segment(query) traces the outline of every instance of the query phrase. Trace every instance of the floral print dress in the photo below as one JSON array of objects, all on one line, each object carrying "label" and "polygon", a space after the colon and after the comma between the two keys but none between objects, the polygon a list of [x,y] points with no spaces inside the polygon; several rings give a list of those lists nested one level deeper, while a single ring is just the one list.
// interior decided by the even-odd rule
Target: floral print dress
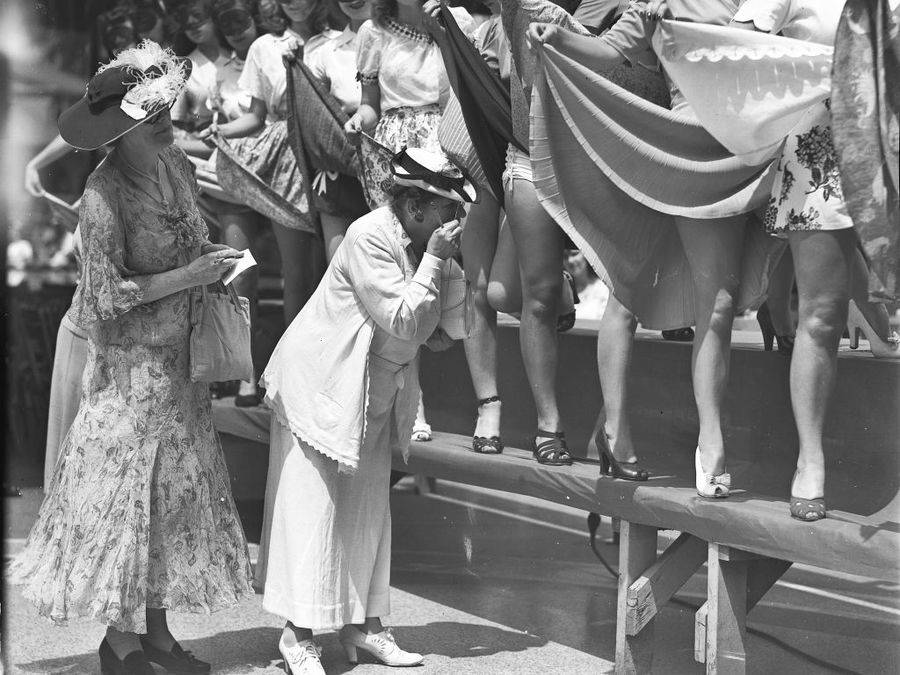
[{"label": "floral print dress", "polygon": [[207,384],[189,381],[190,304],[197,295],[186,290],[142,304],[149,276],[176,268],[199,256],[208,234],[196,206],[196,187],[191,164],[182,151],[172,146],[160,154],[176,194],[172,204],[157,204],[127,176],[114,153],[90,176],[81,204],[80,225],[84,242],[84,269],[72,307],[77,322],[88,330],[88,359],[83,379],[80,409],[63,444],[49,490],[23,552],[13,563],[11,577],[43,615],[61,624],[71,617],[88,616],[122,631],[146,632],[145,611],[148,607],[207,613],[235,604],[244,594],[251,594],[249,557],[242,526],[234,504],[223,454],[211,420],[211,405]]},{"label": "floral print dress", "polygon": [[[854,226],[846,207],[836,153],[832,138],[830,118],[830,101],[826,100],[810,110],[806,118],[789,135],[783,148],[765,218],[767,231],[781,236],[790,231],[850,229]],[[842,3],[817,0],[747,0],[734,15],[733,21],[753,24],[755,29],[796,39],[833,45]]]}]

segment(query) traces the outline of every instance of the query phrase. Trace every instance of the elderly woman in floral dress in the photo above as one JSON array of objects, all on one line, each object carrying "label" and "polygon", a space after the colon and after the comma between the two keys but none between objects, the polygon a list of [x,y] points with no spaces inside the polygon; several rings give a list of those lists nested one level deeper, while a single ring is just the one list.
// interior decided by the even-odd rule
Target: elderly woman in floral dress
[{"label": "elderly woman in floral dress", "polygon": [[59,118],[60,133],[69,144],[85,150],[113,144],[114,150],[89,178],[81,203],[80,224],[83,241],[83,273],[73,304],[74,319],[88,332],[88,351],[80,409],[63,444],[50,487],[25,548],[13,564],[12,578],[43,615],[58,623],[77,616],[93,617],[108,627],[99,651],[102,673],[152,674],[151,661],[178,673],[207,673],[211,667],[183,650],[167,628],[166,610],[208,612],[231,606],[251,592],[249,559],[242,526],[234,505],[223,455],[212,425],[208,386],[189,379],[190,289],[218,281],[239,254],[230,248],[212,245],[196,205],[197,190],[189,160],[175,145],[168,107],[185,84],[188,68],[170,52],[146,40],[140,47],[124,51],[89,82],[86,95]]}]

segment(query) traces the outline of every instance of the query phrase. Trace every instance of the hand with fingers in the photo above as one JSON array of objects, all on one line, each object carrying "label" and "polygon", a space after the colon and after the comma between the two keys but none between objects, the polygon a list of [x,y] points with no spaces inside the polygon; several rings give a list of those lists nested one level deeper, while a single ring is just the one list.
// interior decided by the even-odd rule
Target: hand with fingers
[{"label": "hand with fingers", "polygon": [[243,256],[243,252],[228,247],[217,250],[211,251],[200,256],[186,266],[187,276],[193,286],[207,285],[221,280],[231,269],[238,259]]},{"label": "hand with fingers", "polygon": [[445,260],[454,255],[459,249],[459,240],[462,230],[462,226],[459,220],[453,220],[437,228],[430,237],[426,249],[427,252],[443,260]]},{"label": "hand with fingers", "polygon": [[544,45],[553,46],[559,38],[560,30],[558,26],[551,24],[534,22],[530,24],[526,32],[526,42],[530,50],[535,51],[539,46]]}]

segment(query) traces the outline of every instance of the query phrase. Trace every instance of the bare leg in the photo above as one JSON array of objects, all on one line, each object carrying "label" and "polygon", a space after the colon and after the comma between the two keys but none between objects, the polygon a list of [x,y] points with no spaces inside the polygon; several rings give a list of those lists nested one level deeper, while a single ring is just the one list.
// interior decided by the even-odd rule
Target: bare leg
[{"label": "bare leg", "polygon": [[795,323],[791,311],[791,300],[794,281],[794,269],[793,258],[790,249],[786,249],[783,253],[771,275],[768,289],[767,302],[771,319],[776,335],[783,336],[793,336],[795,332]]},{"label": "bare leg", "polygon": [[320,213],[320,219],[325,247],[326,263],[330,263],[338,247],[342,241],[351,222],[349,218],[341,216],[324,213]]},{"label": "bare leg", "polygon": [[324,249],[322,244],[316,237],[303,231],[292,229],[273,223],[273,228],[281,258],[283,282],[283,302],[285,325],[289,325],[313,293],[322,275],[324,268]]},{"label": "bare leg", "polygon": [[627,379],[631,362],[636,321],[635,316],[610,293],[598,330],[597,349],[598,370],[604,405],[602,427],[615,460],[628,462],[636,461],[629,418],[627,411]]},{"label": "bare leg", "polygon": [[739,283],[745,216],[725,219],[705,220],[677,218],[676,223],[691,269],[694,284],[696,325],[692,359],[692,380],[700,424],[698,443],[702,468],[706,474],[718,475],[725,470],[724,442],[721,426],[721,413],[728,377],[732,325],[735,307],[735,293]]},{"label": "bare leg", "polygon": [[790,374],[791,400],[800,443],[797,470],[791,492],[799,498],[814,499],[823,496],[825,479],[824,455],[822,443],[823,429],[836,374],[838,347],[846,320],[854,260],[855,234],[851,229],[832,231],[790,232],[789,239],[795,261],[799,296],[799,321]]},{"label": "bare leg", "polygon": [[[239,250],[250,249],[254,251],[262,222],[262,217],[253,212],[236,214],[225,214],[218,216],[222,228],[225,244]],[[258,308],[258,267],[254,266],[237,277],[233,283],[238,295],[248,298],[250,302],[251,340],[257,324]],[[238,395],[251,395],[256,393],[256,379],[255,374],[250,382],[241,382]]]},{"label": "bare leg", "polygon": [[521,314],[522,304],[521,277],[515,243],[507,217],[502,217],[500,222],[495,254],[492,263],[486,293],[488,303],[495,311],[513,314]]},{"label": "bare leg", "polygon": [[418,401],[417,412],[412,431],[411,440],[422,442],[432,440],[432,430],[430,426],[427,422],[422,393],[420,391]]},{"label": "bare leg", "polygon": [[[462,236],[461,247],[466,276],[474,291],[474,323],[471,336],[463,342],[476,398],[482,399],[498,395],[497,366],[496,311],[488,305],[487,292],[493,260],[497,247],[500,212],[499,204],[489,194],[483,194],[481,202],[471,207]],[[488,437],[499,435],[501,406],[500,400],[478,407],[476,427],[473,435]]]},{"label": "bare leg", "polygon": [[506,202],[510,226],[516,247],[522,281],[523,303],[520,336],[522,356],[537,411],[537,428],[552,432],[559,431],[561,424],[555,389],[558,359],[558,348],[556,327],[562,289],[562,266],[563,234],[537,200],[533,185],[526,180],[513,179],[513,189],[507,192]]}]

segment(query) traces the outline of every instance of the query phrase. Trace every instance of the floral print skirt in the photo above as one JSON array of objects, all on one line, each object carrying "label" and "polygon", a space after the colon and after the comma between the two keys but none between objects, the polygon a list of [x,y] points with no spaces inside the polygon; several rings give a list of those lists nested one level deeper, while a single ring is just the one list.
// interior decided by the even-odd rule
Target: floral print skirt
[{"label": "floral print skirt", "polygon": [[812,110],[804,123],[794,130],[785,142],[765,218],[766,228],[770,233],[782,236],[788,231],[848,229],[854,227],[845,204],[836,154],[831,134],[829,102],[825,101]]},{"label": "floral print skirt", "polygon": [[403,147],[429,148],[440,152],[438,132],[442,114],[440,108],[437,104],[418,107],[403,107],[391,109],[384,112],[374,131],[373,138],[381,148],[364,145],[361,153],[364,187],[369,205],[373,210],[390,202],[388,191],[393,183],[390,168],[391,153],[399,152]]},{"label": "floral print skirt", "polygon": [[211,406],[207,384],[191,382],[188,377],[188,341],[186,336],[176,344],[149,346],[141,344],[99,346],[90,339],[80,408],[62,447],[49,489],[23,552],[12,564],[11,582],[23,585],[23,594],[35,603],[40,614],[60,624],[73,617],[89,617],[122,631],[146,633],[145,610],[150,608],[207,613],[233,605],[243,596],[252,594],[250,564],[244,532],[233,501],[226,465],[211,419]]}]

